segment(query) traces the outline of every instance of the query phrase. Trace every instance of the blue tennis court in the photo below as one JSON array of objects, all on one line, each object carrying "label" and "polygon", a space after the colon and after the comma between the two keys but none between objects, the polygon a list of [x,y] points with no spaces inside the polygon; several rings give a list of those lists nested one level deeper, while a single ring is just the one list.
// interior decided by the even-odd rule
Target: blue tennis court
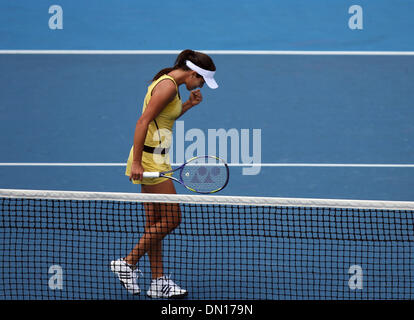
[{"label": "blue tennis court", "polygon": [[[208,153],[208,131],[223,129],[227,135],[227,162],[245,165],[231,168],[231,181],[222,194],[238,195],[396,200],[413,200],[413,167],[277,167],[277,164],[412,164],[414,132],[411,103],[413,96],[410,86],[414,69],[413,57],[402,56],[345,56],[215,55],[221,83],[220,89],[215,91],[203,89],[204,102],[179,119],[182,141],[185,150],[193,151],[194,156]],[[143,97],[149,80],[159,65],[168,66],[174,59],[174,55],[2,55],[0,63],[2,68],[1,85],[6,89],[2,96],[2,163],[95,163],[114,164],[125,163],[132,143],[134,128],[141,111]],[[124,175],[124,166],[99,167],[95,166],[60,167],[52,166],[0,166],[3,186],[10,188],[113,191],[136,191]],[[254,150],[254,131],[260,130],[260,135]],[[264,163],[262,168],[252,168],[251,163]],[[173,159],[185,156],[174,152]],[[201,135],[191,135],[191,131],[201,131]],[[219,156],[219,139],[215,153]],[[246,65],[241,71],[237,68],[242,64]],[[272,168],[265,164],[276,164]],[[182,187],[179,192],[186,192]]]},{"label": "blue tennis court", "polygon": [[[140,114],[147,87],[156,72],[173,64],[178,51],[187,48],[206,50],[216,62],[218,90],[201,89],[205,101],[179,119],[174,129],[173,163],[178,164],[192,156],[222,152],[230,166],[230,182],[220,195],[238,196],[414,201],[414,117],[412,84],[414,80],[413,2],[391,0],[359,1],[364,17],[363,30],[351,30],[348,25],[351,15],[347,10],[355,3],[347,0],[333,1],[211,1],[203,3],[186,0],[139,4],[135,1],[59,1],[63,12],[63,30],[52,30],[48,27],[50,2],[41,1],[0,2],[0,87],[0,140],[2,147],[0,158],[0,189],[63,190],[117,192],[139,192],[137,186],[130,183],[124,173],[136,122]],[[191,194],[184,187],[176,185],[178,194]],[[182,90],[183,101],[189,93]],[[188,24],[181,18],[188,15]]]}]

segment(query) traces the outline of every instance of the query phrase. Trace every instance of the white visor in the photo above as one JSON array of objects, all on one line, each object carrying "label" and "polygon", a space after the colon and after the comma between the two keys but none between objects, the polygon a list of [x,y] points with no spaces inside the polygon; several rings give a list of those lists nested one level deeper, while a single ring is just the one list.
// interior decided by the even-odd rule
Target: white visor
[{"label": "white visor", "polygon": [[216,71],[211,71],[203,69],[199,67],[190,61],[188,60],[186,60],[186,65],[192,70],[196,72],[200,75],[202,76],[206,83],[211,89],[215,89],[219,87],[214,78],[215,72]]}]

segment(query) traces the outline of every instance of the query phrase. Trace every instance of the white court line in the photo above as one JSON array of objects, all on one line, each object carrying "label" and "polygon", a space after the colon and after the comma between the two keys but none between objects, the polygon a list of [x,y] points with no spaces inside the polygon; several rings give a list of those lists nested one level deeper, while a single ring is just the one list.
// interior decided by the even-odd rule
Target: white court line
[{"label": "white court line", "polygon": [[[351,164],[329,163],[229,163],[228,166],[233,167],[356,167],[379,168],[414,168],[414,164]],[[29,163],[17,162],[13,163],[0,163],[0,167],[15,166],[56,166],[79,167],[125,167],[127,163]],[[183,164],[173,163],[172,162],[171,166],[179,166]]]},{"label": "white court line", "polygon": [[[414,55],[414,51],[309,51],[275,50],[197,50],[207,54],[218,55],[363,55],[402,56],[400,55],[409,56]],[[177,54],[181,52],[181,50],[0,50],[0,54],[66,54],[85,55],[89,54],[102,55],[148,55]]]}]

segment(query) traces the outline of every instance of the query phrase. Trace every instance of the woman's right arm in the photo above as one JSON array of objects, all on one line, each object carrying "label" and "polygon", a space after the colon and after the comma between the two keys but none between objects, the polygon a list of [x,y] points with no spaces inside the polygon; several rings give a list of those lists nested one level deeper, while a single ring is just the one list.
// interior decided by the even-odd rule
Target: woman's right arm
[{"label": "woman's right arm", "polygon": [[142,155],[144,144],[148,129],[149,123],[155,119],[158,115],[174,98],[177,93],[175,84],[169,80],[160,81],[153,90],[151,98],[145,110],[142,115],[138,120],[136,125],[134,137],[134,143],[133,158],[131,170],[130,180],[142,180],[142,175],[144,171],[142,164]]},{"label": "woman's right arm", "polygon": [[142,164],[142,153],[145,139],[148,128],[149,122],[145,121],[142,117],[137,120],[134,137],[133,158],[131,170],[130,180],[142,180],[142,175],[144,171]]}]

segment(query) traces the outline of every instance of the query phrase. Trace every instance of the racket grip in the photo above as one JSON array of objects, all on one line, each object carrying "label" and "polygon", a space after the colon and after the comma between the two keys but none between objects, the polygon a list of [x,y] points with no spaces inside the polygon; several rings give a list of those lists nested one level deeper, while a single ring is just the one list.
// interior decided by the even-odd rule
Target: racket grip
[{"label": "racket grip", "polygon": [[160,177],[160,172],[143,172],[143,177],[146,178],[156,178]]}]

